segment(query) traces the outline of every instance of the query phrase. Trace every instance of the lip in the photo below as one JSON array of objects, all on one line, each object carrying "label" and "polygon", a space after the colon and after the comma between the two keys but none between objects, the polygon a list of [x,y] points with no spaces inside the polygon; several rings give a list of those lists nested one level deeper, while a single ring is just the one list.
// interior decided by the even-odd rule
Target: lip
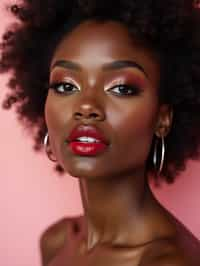
[{"label": "lip", "polygon": [[100,154],[105,151],[108,146],[104,143],[103,142],[93,143],[79,142],[73,141],[69,143],[69,146],[72,152],[77,155],[84,156],[95,156],[99,154]]},{"label": "lip", "polygon": [[109,142],[107,138],[103,132],[100,129],[93,125],[82,125],[84,124],[76,126],[73,130],[72,128],[72,130],[67,138],[67,142],[72,142],[76,140],[77,138],[85,136],[94,138],[104,144],[109,145]]}]

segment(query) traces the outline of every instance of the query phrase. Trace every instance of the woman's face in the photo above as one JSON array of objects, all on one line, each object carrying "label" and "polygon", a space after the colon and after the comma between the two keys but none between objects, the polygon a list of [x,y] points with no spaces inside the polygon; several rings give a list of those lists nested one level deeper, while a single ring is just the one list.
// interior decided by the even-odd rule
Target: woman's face
[{"label": "woman's face", "polygon": [[[126,27],[117,22],[98,23],[93,21],[87,21],[79,25],[70,33],[64,37],[57,47],[52,58],[49,83],[71,83],[71,87],[60,85],[54,88],[58,90],[49,89],[45,107],[45,117],[49,133],[51,149],[60,164],[69,174],[76,177],[93,178],[101,178],[128,175],[144,170],[146,161],[151,147],[152,139],[161,118],[165,116],[158,100],[158,90],[160,79],[160,67],[158,58],[150,48],[145,47],[130,36]],[[104,151],[95,156],[81,156],[73,153],[66,141],[72,129],[79,124],[93,125],[103,131],[110,144]]]}]

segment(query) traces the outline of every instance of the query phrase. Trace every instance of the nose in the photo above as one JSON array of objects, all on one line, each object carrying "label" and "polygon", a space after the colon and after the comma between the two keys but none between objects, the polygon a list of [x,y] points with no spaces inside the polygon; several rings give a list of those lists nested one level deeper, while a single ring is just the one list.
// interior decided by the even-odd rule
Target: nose
[{"label": "nose", "polygon": [[84,98],[86,99],[82,99],[76,107],[74,112],[73,115],[75,120],[89,120],[93,119],[97,121],[103,121],[105,118],[105,114],[102,107],[98,104],[96,99],[94,100]]}]

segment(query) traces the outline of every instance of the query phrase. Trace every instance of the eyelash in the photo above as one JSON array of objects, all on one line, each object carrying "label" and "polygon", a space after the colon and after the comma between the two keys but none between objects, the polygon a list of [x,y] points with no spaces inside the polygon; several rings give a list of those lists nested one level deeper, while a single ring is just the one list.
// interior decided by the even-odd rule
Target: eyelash
[{"label": "eyelash", "polygon": [[[117,96],[124,96],[135,95],[139,94],[140,90],[137,86],[124,84],[119,84],[115,86],[114,86],[107,90],[108,91],[113,90],[111,89],[118,88],[120,91],[120,88],[124,88],[128,91],[130,92],[131,90],[131,93],[124,94],[122,93],[113,93]],[[58,89],[61,86],[65,87],[66,86],[73,88],[77,88],[76,86],[68,82],[56,82],[49,85],[49,89],[53,89],[57,94],[71,94],[74,92],[72,91],[68,91],[67,93],[63,92],[59,92]]]}]

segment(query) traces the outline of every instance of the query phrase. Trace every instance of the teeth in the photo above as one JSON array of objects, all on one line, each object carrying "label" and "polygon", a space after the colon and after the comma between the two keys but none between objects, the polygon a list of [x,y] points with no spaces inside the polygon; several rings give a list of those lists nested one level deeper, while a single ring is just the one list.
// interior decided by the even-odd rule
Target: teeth
[{"label": "teeth", "polygon": [[76,139],[81,142],[87,142],[92,143],[99,142],[99,141],[91,137],[88,137],[84,136]]}]

